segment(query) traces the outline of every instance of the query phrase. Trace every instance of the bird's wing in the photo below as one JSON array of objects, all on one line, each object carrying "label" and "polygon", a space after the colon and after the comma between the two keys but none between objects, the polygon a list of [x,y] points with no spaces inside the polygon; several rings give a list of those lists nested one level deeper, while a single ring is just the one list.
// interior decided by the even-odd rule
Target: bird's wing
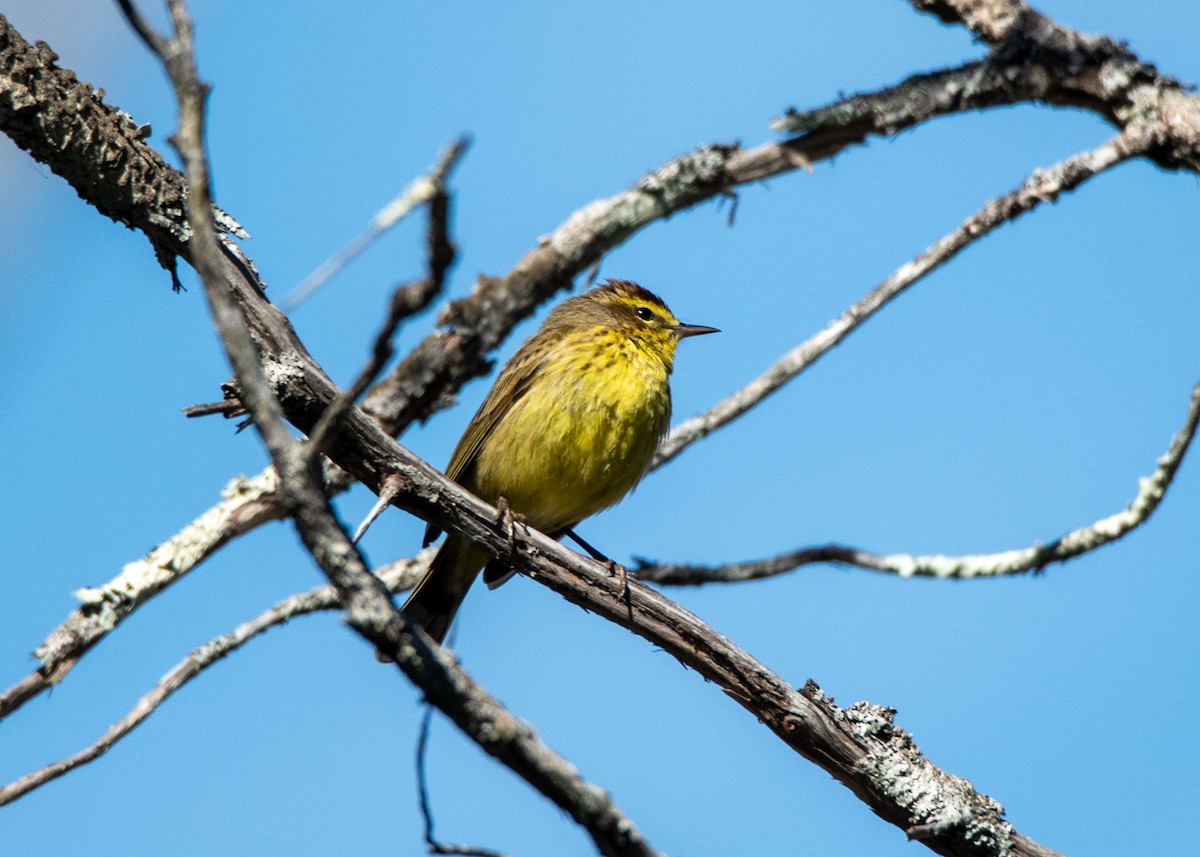
[{"label": "bird's wing", "polygon": [[[446,476],[471,490],[471,473],[480,450],[485,440],[516,403],[523,397],[540,374],[548,351],[538,335],[523,345],[502,369],[493,386],[460,439],[445,470]],[[441,529],[430,523],[425,531],[424,544],[428,545],[441,534]]]}]

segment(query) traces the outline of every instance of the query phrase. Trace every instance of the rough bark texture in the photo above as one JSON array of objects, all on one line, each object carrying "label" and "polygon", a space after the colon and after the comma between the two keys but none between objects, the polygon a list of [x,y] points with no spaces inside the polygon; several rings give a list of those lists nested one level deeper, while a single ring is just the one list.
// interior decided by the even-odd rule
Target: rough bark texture
[{"label": "rough bark texture", "polygon": [[[470,537],[498,556],[513,553],[522,570],[572,601],[638,634],[713,681],[793,749],[845,784],[876,813],[942,855],[1053,854],[1012,830],[995,802],[928,762],[886,709],[861,703],[842,710],[810,683],[799,691],[673,602],[634,582],[627,589],[622,579],[539,534],[497,525],[495,510],[463,492],[399,445],[389,435],[431,412],[464,381],[487,370],[487,354],[519,320],[646,224],[750,182],[803,166],[877,134],[889,134],[947,112],[1032,100],[1093,110],[1115,124],[1153,139],[1144,152],[1164,167],[1197,170],[1200,163],[1200,101],[1111,40],[1067,31],[1019,3],[1000,0],[913,0],[916,7],[962,24],[995,46],[983,62],[910,80],[909,85],[785,119],[781,126],[801,136],[746,151],[711,145],[672,161],[628,190],[582,209],[503,278],[481,278],[473,295],[450,306],[441,319],[447,328],[432,334],[367,400],[368,409],[380,422],[352,409],[329,449],[330,457],[374,491],[399,487],[395,503],[448,530]],[[192,262],[191,231],[183,213],[186,190],[182,178],[145,144],[143,131],[127,116],[103,104],[100,94],[56,66],[50,49],[27,44],[0,16],[0,129],[71,184],[83,199],[110,217],[145,232],[166,264],[175,254]],[[339,392],[299,341],[286,318],[265,300],[251,264],[228,242],[207,277],[237,302],[261,358],[262,370],[290,422],[309,431]],[[362,600],[361,628],[396,628],[376,598]],[[313,553],[330,566],[346,565],[346,557],[321,554],[337,546],[313,543]],[[341,580],[343,601],[355,602],[361,581]],[[237,228],[217,214],[219,230]],[[403,643],[391,630],[380,642]]]}]

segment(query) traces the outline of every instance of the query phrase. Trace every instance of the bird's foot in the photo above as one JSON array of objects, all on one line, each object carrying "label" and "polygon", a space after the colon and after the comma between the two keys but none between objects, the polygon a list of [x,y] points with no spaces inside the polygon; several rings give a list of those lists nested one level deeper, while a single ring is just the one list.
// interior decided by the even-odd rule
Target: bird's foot
[{"label": "bird's foot", "polygon": [[504,529],[508,540],[508,562],[514,562],[517,552],[516,529],[517,525],[525,529],[526,536],[530,532],[524,515],[513,510],[507,498],[500,496],[497,502],[497,524]]},{"label": "bird's foot", "polygon": [[610,575],[615,575],[619,576],[621,588],[621,593],[620,597],[625,600],[629,600],[631,593],[629,582],[629,573],[625,566],[608,559],[607,564]]}]

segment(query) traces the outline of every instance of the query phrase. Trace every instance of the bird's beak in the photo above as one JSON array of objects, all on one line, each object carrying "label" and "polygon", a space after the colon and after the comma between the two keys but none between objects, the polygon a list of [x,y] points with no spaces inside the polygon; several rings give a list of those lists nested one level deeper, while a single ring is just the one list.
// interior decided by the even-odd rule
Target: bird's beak
[{"label": "bird's beak", "polygon": [[693,336],[721,332],[716,328],[698,325],[678,324],[671,328],[679,339]]}]

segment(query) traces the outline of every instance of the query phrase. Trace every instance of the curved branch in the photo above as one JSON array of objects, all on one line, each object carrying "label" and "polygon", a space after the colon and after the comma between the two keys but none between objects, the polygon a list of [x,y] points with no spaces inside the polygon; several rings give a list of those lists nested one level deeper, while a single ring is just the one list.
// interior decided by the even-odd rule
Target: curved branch
[{"label": "curved branch", "polygon": [[1128,46],[1103,35],[1088,35],[1061,25],[1018,0],[909,0],[915,9],[935,15],[945,23],[962,25],[993,47],[988,59],[1004,62],[1016,60],[1021,66],[1014,85],[1031,93],[1037,100],[1058,106],[1086,108],[1122,128],[1138,122],[1153,126],[1160,144],[1146,155],[1165,168],[1200,172],[1200,99],[1179,81],[1160,75],[1155,67],[1141,60]]},{"label": "curved branch", "polygon": [[[30,773],[0,788],[0,806],[7,804],[74,769],[99,758],[139,725],[171,696],[206,670],[259,635],[294,618],[314,612],[335,609],[341,605],[333,585],[323,585],[306,592],[291,595],[231,631],[195,649],[163,676],[152,690],[140,699],[131,711],[114,724],[95,742],[77,753]],[[410,588],[422,573],[432,551],[427,551],[405,563],[392,565],[384,582],[392,593]]]},{"label": "curved branch", "polygon": [[945,264],[971,244],[1005,223],[1015,220],[1043,203],[1056,201],[1061,194],[1075,189],[1088,179],[1146,151],[1152,143],[1150,137],[1139,128],[1132,127],[1093,150],[1076,154],[1045,170],[1037,170],[1015,189],[986,203],[982,208],[915,258],[903,265],[821,331],[789,352],[756,379],[708,410],[676,426],[657,451],[652,467],[656,468],[670,461],[687,447],[742,415],[809,367],[890,302],[928,274]]},{"label": "curved branch", "polygon": [[274,468],[269,467],[252,479],[239,476],[232,479],[223,491],[219,502],[141,559],[125,565],[119,574],[102,586],[80,589],[74,595],[82,602],[34,651],[41,666],[0,695],[0,718],[8,715],[27,701],[57,684],[89,650],[143,604],[188,573],[194,567],[232,539],[270,521],[280,520],[284,513],[276,495],[277,477]]},{"label": "curved branch", "polygon": [[801,549],[768,559],[715,566],[657,563],[640,560],[636,573],[639,579],[664,585],[687,586],[715,582],[738,582],[779,575],[805,565],[830,562],[906,577],[974,579],[1038,572],[1051,564],[1064,562],[1118,540],[1146,522],[1159,506],[1195,436],[1200,418],[1200,383],[1193,388],[1185,420],[1151,475],[1138,479],[1138,492],[1127,507],[1088,526],[1078,528],[1047,544],[1039,543],[1026,548],[990,554],[958,556],[894,554],[884,555],[840,545],[826,545]]}]

